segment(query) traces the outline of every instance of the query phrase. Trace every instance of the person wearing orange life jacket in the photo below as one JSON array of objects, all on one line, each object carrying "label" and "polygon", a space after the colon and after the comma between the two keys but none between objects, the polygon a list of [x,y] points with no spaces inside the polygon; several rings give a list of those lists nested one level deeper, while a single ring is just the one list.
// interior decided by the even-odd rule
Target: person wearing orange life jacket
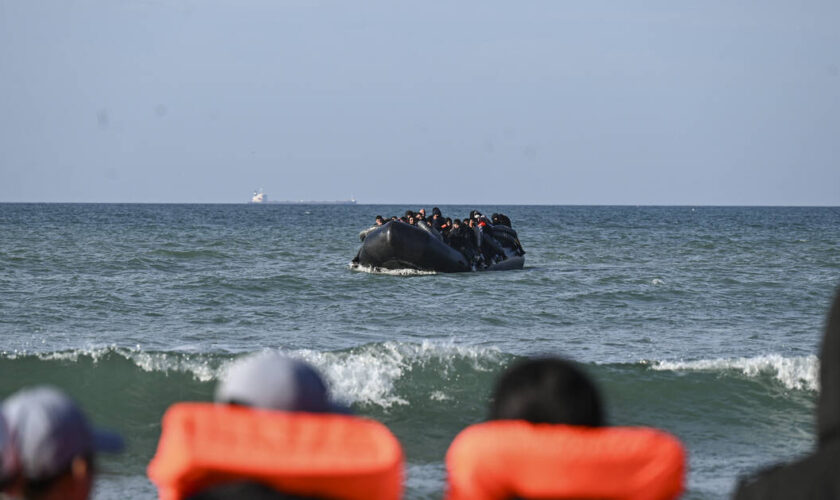
[{"label": "person wearing orange life jacket", "polygon": [[177,403],[167,410],[158,449],[148,469],[149,478],[158,486],[160,500],[263,499],[315,498],[341,500],[397,500],[401,497],[403,456],[399,442],[385,426],[375,421],[350,415],[349,409],[330,400],[325,384],[316,370],[306,363],[274,352],[266,352],[246,357],[234,363],[216,388],[215,403]]},{"label": "person wearing orange life jacket", "polygon": [[606,426],[600,397],[596,388],[586,375],[570,362],[557,358],[529,360],[515,364],[498,381],[491,406],[490,421],[468,427],[455,438],[446,455],[448,479],[447,500],[566,499],[673,499],[680,495],[684,487],[685,453],[682,444],[670,434],[650,428]]}]

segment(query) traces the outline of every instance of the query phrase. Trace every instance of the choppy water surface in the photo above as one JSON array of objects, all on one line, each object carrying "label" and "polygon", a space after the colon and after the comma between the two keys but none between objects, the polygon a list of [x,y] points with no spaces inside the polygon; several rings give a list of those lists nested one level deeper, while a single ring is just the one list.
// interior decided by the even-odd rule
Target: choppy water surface
[{"label": "choppy water surface", "polygon": [[400,438],[407,454],[407,499],[440,498],[444,480],[443,456],[452,437],[465,426],[485,418],[487,396],[498,373],[521,356],[557,353],[580,360],[605,392],[611,423],[661,426],[682,438],[690,451],[689,498],[726,498],[738,476],[766,463],[796,457],[813,446],[813,413],[818,384],[816,353],[825,313],[840,276],[840,208],[800,208],[440,206],[445,214],[462,218],[471,208],[509,214],[528,253],[524,271],[448,275],[384,275],[350,271],[348,264],[359,246],[358,234],[377,215],[401,214],[408,206],[204,205],[0,205],[0,397],[26,384],[53,383],[66,389],[81,402],[96,422],[121,430],[129,440],[126,454],[104,459],[96,499],[153,498],[155,491],[145,478],[145,467],[154,452],[163,411],[173,401],[210,399],[215,381],[237,355],[272,348],[309,360],[325,372],[334,393],[358,413],[384,421]]}]

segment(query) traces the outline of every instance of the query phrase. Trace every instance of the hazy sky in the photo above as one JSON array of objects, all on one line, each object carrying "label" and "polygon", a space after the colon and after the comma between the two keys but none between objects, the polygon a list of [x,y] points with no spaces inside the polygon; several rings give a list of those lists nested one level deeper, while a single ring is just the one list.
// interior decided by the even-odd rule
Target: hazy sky
[{"label": "hazy sky", "polygon": [[0,202],[37,201],[106,202],[244,202],[261,186],[272,199],[358,199],[360,203],[683,204],[840,205],[840,3],[836,1],[504,1],[245,1],[0,0]]}]

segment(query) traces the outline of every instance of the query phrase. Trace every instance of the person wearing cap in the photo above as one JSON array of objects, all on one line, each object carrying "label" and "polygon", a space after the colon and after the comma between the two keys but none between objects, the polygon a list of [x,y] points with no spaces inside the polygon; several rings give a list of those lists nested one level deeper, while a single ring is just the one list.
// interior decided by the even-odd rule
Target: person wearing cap
[{"label": "person wearing cap", "polygon": [[403,455],[397,438],[381,423],[352,415],[348,408],[331,400],[324,380],[311,365],[276,352],[264,352],[244,357],[232,364],[216,387],[213,403],[187,402],[173,404],[164,416],[158,449],[148,468],[149,478],[157,485],[161,500],[200,500],[332,498],[338,500],[398,500],[402,494]]},{"label": "person wearing cap", "polygon": [[319,413],[350,413],[349,409],[330,400],[326,385],[317,371],[308,363],[288,357],[276,352],[263,352],[243,358],[233,364],[216,388],[214,398],[217,403],[256,407],[265,409]]},{"label": "person wearing cap", "polygon": [[2,406],[2,414],[6,421],[10,438],[16,454],[18,480],[15,488],[25,499],[42,500],[83,500],[89,497],[92,487],[94,471],[94,458],[97,452],[120,452],[123,448],[123,441],[120,435],[91,427],[87,419],[75,402],[60,390],[49,386],[41,386],[21,390],[6,399]]}]

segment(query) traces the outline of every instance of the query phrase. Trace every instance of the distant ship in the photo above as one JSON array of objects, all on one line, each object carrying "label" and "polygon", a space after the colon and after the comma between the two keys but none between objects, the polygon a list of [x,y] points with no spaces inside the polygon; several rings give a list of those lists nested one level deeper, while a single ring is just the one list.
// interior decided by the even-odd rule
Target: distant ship
[{"label": "distant ship", "polygon": [[315,205],[355,205],[358,203],[353,196],[350,200],[318,201],[309,201],[305,200],[291,201],[269,201],[268,196],[260,189],[254,191],[250,203],[259,204],[292,204]]},{"label": "distant ship", "polygon": [[267,197],[264,193],[262,189],[258,190],[255,190],[251,199],[251,203],[264,203],[268,202],[268,198]]}]

